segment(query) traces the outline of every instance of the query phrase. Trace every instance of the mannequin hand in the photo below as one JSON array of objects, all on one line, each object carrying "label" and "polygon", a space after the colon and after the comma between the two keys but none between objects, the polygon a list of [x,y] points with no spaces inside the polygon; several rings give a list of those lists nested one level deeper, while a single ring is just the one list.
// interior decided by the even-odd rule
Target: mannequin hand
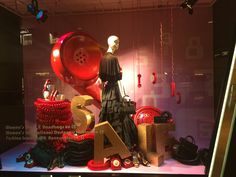
[{"label": "mannequin hand", "polygon": [[108,81],[107,81],[105,83],[104,81],[104,86],[105,88],[108,83]]},{"label": "mannequin hand", "polygon": [[100,78],[99,77],[95,83],[95,85],[97,85],[101,90],[102,86],[102,82]]}]

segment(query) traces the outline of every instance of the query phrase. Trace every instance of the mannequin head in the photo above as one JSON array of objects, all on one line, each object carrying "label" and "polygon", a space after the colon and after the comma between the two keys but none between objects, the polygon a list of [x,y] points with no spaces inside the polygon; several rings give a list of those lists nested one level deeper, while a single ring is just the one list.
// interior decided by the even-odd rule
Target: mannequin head
[{"label": "mannequin head", "polygon": [[108,43],[108,48],[107,52],[109,52],[114,53],[119,47],[119,38],[117,36],[113,35],[109,36],[107,41]]}]

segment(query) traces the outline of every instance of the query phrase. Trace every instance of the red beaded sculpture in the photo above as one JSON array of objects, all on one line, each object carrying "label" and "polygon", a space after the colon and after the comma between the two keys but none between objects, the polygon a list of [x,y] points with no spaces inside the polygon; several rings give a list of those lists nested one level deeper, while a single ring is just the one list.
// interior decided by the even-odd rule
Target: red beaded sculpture
[{"label": "red beaded sculpture", "polygon": [[37,99],[34,104],[35,104],[36,108],[36,115],[37,127],[38,139],[46,142],[54,146],[56,150],[60,150],[63,146],[62,134],[71,130],[72,120],[72,115],[70,107],[70,101],[67,100],[51,101],[46,100],[42,99]]}]

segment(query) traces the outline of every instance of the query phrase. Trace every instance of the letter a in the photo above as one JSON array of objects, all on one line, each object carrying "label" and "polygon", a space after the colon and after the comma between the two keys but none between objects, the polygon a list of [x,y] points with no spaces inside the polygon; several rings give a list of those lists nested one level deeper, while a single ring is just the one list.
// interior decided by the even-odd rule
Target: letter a
[{"label": "letter a", "polygon": [[[95,125],[95,129],[94,148],[94,162],[97,163],[104,163],[104,158],[106,158],[112,155],[119,154],[122,159],[126,158],[130,156],[131,156],[130,152],[124,143],[119,136],[108,122],[109,121],[106,121]],[[105,134],[111,144],[111,146],[109,147],[104,147],[104,136]]]}]

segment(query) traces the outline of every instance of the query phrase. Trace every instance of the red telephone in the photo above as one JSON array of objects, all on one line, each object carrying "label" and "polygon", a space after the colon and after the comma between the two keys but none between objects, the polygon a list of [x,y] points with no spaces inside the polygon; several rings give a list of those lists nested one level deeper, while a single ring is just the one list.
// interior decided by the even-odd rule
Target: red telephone
[{"label": "red telephone", "polygon": [[[88,94],[92,96],[96,101],[100,103],[100,87],[95,83],[98,79],[99,65],[103,53],[99,45],[92,37],[87,34],[83,32],[69,32],[60,37],[56,44],[54,46],[51,53],[51,65],[53,70],[58,78],[63,81],[69,84],[81,94]],[[97,104],[98,107],[101,104]]]}]

